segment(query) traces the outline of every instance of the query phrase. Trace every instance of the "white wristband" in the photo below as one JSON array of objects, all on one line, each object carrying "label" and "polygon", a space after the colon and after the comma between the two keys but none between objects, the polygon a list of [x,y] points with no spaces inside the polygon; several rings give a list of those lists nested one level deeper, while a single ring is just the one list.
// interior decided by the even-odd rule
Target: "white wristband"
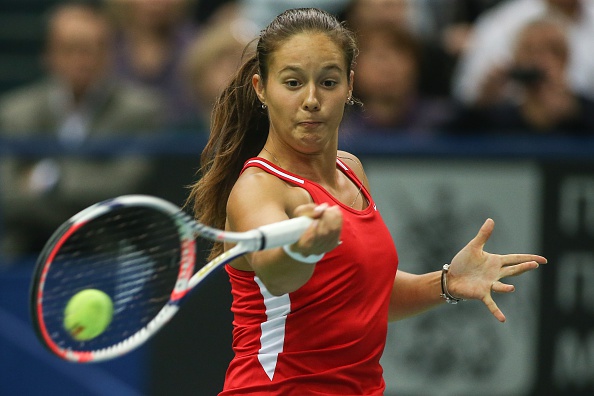
[{"label": "white wristband", "polygon": [[296,252],[294,252],[290,249],[290,245],[287,244],[282,247],[284,251],[288,256],[297,261],[308,264],[314,264],[318,262],[323,258],[325,254],[313,255],[314,254],[306,256]]}]

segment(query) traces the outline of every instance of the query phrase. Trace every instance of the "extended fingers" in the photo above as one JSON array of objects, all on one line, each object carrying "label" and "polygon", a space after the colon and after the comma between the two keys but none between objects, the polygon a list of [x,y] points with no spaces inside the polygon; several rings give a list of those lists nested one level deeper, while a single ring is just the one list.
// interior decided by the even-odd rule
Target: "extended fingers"
[{"label": "extended fingers", "polygon": [[506,318],[502,311],[500,310],[495,302],[489,293],[482,300],[489,310],[495,317],[498,320],[502,323],[506,321]]},{"label": "extended fingers", "polygon": [[529,271],[539,268],[539,263],[535,261],[528,261],[530,262],[519,263],[521,264],[510,265],[502,267],[501,274],[501,278],[509,277],[513,276],[517,276]]},{"label": "extended fingers", "polygon": [[514,265],[529,262],[535,262],[539,264],[547,264],[547,258],[538,255],[528,254],[508,254],[501,256],[502,262],[504,266]]},{"label": "extended fingers", "polygon": [[472,244],[477,245],[477,247],[482,248],[490,237],[493,231],[494,227],[494,221],[491,219],[489,217],[481,227],[472,242]]},{"label": "extended fingers", "polygon": [[512,285],[506,284],[499,281],[494,281],[491,286],[491,290],[494,292],[501,293],[509,293],[514,291],[515,287]]}]

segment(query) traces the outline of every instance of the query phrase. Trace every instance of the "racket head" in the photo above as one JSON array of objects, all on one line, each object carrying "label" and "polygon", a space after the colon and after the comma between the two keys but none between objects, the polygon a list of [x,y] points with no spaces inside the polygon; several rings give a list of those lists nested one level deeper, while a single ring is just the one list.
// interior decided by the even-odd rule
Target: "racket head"
[{"label": "racket head", "polygon": [[[108,200],[94,205],[80,212],[64,223],[47,242],[36,263],[30,290],[30,308],[33,326],[39,339],[51,352],[64,359],[77,362],[88,362],[110,359],[128,352],[144,342],[176,313],[180,299],[188,292],[188,282],[194,271],[195,259],[195,243],[191,218],[175,205],[159,198],[141,195],[129,195]],[[84,289],[98,289],[109,295],[113,302],[113,318],[105,331],[93,339],[82,341],[74,339],[63,326],[64,310],[71,296]]]}]

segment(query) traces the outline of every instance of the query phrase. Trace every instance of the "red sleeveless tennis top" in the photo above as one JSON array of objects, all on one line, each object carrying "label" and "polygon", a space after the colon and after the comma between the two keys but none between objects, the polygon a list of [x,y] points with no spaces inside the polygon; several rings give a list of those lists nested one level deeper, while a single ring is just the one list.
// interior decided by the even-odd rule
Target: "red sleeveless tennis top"
[{"label": "red sleeveless tennis top", "polygon": [[237,270],[227,264],[226,269],[230,279],[233,297],[232,310],[234,315],[233,346],[235,356],[229,366],[221,396],[240,395],[267,395],[290,396],[325,395],[368,395],[381,396],[385,388],[380,361],[386,339],[388,319],[388,306],[398,262],[395,246],[371,196],[354,173],[338,158],[336,166],[360,188],[370,204],[363,210],[356,210],[338,201],[320,185],[288,172],[261,158],[251,158],[243,168],[257,167],[287,182],[307,190],[316,204],[327,203],[340,206],[343,214],[342,244],[330,252],[318,263],[310,280],[297,291],[280,296],[272,296],[253,272]]}]

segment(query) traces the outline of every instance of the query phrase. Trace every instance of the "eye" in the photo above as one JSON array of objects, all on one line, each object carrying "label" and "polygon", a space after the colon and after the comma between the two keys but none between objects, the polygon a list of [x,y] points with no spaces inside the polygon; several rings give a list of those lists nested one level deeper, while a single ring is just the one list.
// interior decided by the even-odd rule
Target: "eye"
[{"label": "eye", "polygon": [[323,86],[327,88],[331,88],[337,85],[338,83],[337,81],[331,80],[324,80],[322,83]]},{"label": "eye", "polygon": [[301,85],[299,81],[297,80],[287,80],[284,84],[291,88],[296,88],[300,86]]}]

